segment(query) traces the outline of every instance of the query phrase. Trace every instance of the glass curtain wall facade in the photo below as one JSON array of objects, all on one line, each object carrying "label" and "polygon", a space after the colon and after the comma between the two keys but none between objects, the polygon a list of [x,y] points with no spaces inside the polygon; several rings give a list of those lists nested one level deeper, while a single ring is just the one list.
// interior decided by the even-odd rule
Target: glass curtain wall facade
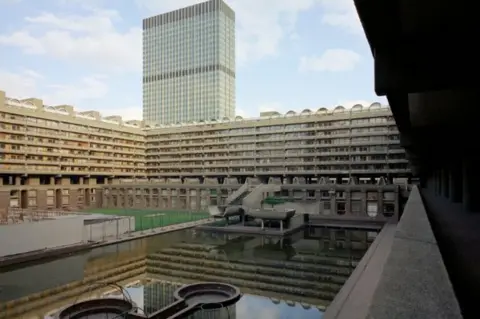
[{"label": "glass curtain wall facade", "polygon": [[143,21],[143,119],[147,125],[196,122],[216,119],[231,118],[235,117],[235,13],[221,0],[211,0],[206,2],[148,18]]}]

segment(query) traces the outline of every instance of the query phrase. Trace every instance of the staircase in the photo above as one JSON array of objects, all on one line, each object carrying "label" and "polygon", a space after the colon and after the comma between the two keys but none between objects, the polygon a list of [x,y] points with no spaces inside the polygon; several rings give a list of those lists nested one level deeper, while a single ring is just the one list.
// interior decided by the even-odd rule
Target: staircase
[{"label": "staircase", "polygon": [[245,183],[238,189],[234,192],[228,196],[223,206],[209,206],[208,211],[209,209],[210,216],[223,216],[226,207],[231,206],[243,206],[246,211],[253,209],[262,209],[262,201],[266,194],[273,193],[281,191],[281,185],[271,184],[260,184],[252,185]]},{"label": "staircase", "polygon": [[241,187],[228,196],[225,202],[225,205],[241,205],[242,203],[243,198],[248,195],[249,192],[251,187],[248,183],[244,183]]},{"label": "staircase", "polygon": [[217,206],[209,206],[208,208],[210,216],[222,216],[224,211],[224,210]]},{"label": "staircase", "polygon": [[245,197],[243,201],[242,205],[250,209],[262,209],[262,203],[263,199],[271,193],[281,192],[281,185],[273,184],[259,184],[252,189]]},{"label": "staircase", "polygon": [[284,296],[280,298],[317,305],[327,305],[336,295],[350,275],[354,266],[351,259],[327,256],[312,256],[296,255],[290,260],[277,260],[247,257],[248,252],[239,251],[229,257],[225,251],[217,249],[216,245],[191,244],[181,243],[147,256],[147,273],[159,276],[194,281],[217,281],[229,283],[268,296]]}]

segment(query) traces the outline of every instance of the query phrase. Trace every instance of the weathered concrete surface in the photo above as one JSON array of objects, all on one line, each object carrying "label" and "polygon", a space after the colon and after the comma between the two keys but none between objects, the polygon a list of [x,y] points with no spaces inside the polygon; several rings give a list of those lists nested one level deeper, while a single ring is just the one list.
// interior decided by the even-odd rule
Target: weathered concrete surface
[{"label": "weathered concrete surface", "polygon": [[413,319],[417,318],[456,319],[462,318],[461,312],[428,219],[424,205],[417,187],[413,187],[401,219],[397,226],[393,224],[386,224],[349,279],[325,313],[324,319],[387,319],[398,318]]},{"label": "weathered concrete surface", "polygon": [[386,224],[357,266],[354,271],[328,308],[323,319],[363,319],[367,317],[368,311],[378,283],[381,278],[381,273],[390,252],[394,238],[396,229],[396,225],[392,224]]},{"label": "weathered concrete surface", "polygon": [[458,319],[462,318],[461,312],[432,230],[418,188],[414,187],[404,210],[403,216],[398,225],[391,252],[386,263],[367,318],[383,319],[402,318],[415,318]]},{"label": "weathered concrete surface", "polygon": [[320,209],[321,201],[319,200],[320,201],[308,202],[286,202],[282,204],[275,205],[274,210],[279,211],[291,210],[295,210],[297,214],[318,214],[320,213]]},{"label": "weathered concrete surface", "polygon": [[35,261],[43,260],[49,258],[57,258],[79,252],[92,249],[111,245],[143,238],[190,228],[212,222],[208,219],[203,220],[195,221],[161,227],[143,231],[137,231],[130,234],[123,234],[119,236],[108,237],[104,240],[87,244],[73,245],[30,252],[30,253],[14,256],[10,258],[0,258],[0,269],[4,267],[9,267],[20,264]]}]

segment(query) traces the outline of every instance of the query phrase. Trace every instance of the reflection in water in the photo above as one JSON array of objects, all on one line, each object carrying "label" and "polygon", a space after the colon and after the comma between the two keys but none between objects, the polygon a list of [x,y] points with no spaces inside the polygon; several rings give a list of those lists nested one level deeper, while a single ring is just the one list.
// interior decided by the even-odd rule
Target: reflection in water
[{"label": "reflection in water", "polygon": [[[314,319],[322,318],[322,312],[318,308],[305,305],[289,303],[264,297],[246,294],[242,298],[237,304],[224,309],[199,311],[189,318],[201,318],[262,319],[301,318],[309,319],[310,318]],[[143,287],[133,288],[127,288],[130,295],[137,306],[144,309],[146,314],[150,314],[168,305],[174,301],[172,296],[173,292],[182,284],[177,284],[165,282],[154,282]]]},{"label": "reflection in water", "polygon": [[333,299],[358,263],[376,234],[362,231],[348,231],[339,229],[311,228],[286,238],[231,234],[223,234],[194,230],[185,230],[106,247],[61,259],[16,269],[3,270],[0,275],[0,318],[41,317],[76,301],[115,294],[121,298],[120,293],[111,287],[98,286],[98,282],[114,282],[130,288],[126,288],[136,304],[148,314],[172,302],[173,291],[183,284],[201,281],[218,281],[230,283],[240,288],[246,294],[236,306],[210,313],[195,313],[195,318],[279,318],[319,318],[319,314]]}]

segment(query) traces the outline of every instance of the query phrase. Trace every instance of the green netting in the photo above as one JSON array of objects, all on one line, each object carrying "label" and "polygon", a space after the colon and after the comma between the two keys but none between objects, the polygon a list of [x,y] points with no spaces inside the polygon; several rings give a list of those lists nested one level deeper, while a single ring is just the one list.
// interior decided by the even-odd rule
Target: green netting
[{"label": "green netting", "polygon": [[90,213],[123,216],[130,216],[135,217],[135,230],[137,231],[160,227],[204,219],[209,217],[209,213],[205,212],[173,211],[169,210],[158,210],[160,211],[148,210],[122,209],[91,209],[86,212]]}]

